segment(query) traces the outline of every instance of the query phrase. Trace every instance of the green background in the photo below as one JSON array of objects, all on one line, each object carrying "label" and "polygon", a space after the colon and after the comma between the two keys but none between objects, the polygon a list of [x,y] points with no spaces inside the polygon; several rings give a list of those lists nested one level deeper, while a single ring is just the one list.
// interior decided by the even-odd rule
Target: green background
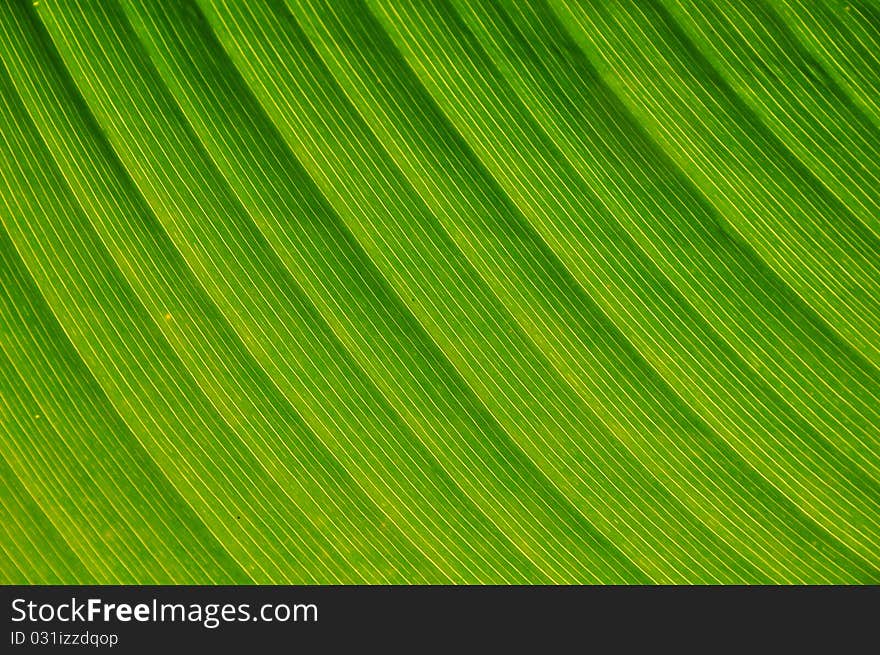
[{"label": "green background", "polygon": [[880,566],[880,7],[873,2],[524,1],[140,2],[42,0],[0,3],[0,413],[0,583],[879,583]]}]

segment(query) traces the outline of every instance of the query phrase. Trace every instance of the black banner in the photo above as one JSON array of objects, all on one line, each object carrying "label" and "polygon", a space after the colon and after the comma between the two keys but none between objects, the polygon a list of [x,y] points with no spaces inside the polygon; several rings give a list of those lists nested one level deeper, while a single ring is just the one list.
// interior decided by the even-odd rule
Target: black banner
[{"label": "black banner", "polygon": [[47,587],[6,586],[1,588],[7,627],[2,652],[55,652],[78,649],[120,652],[205,652],[205,648],[238,653],[254,647],[259,652],[293,652],[316,649],[324,653],[343,646],[372,650],[385,649],[434,652],[435,648],[516,646],[516,652],[569,650],[606,652],[611,643],[614,651],[648,647],[700,646],[713,650],[720,645],[786,647],[806,642],[815,648],[823,639],[841,653],[845,643],[870,644],[875,640],[880,587],[371,587],[290,586],[268,587],[55,586]]}]

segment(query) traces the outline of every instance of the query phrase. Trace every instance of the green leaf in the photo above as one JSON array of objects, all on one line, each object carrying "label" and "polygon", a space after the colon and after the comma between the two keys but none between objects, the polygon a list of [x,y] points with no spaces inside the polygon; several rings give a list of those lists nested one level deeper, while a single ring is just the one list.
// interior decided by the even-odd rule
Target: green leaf
[{"label": "green leaf", "polygon": [[872,1],[677,2],[394,0],[312,2],[42,0],[4,3],[0,11],[0,197],[0,403],[2,492],[0,583],[876,583],[880,578],[880,10]]}]

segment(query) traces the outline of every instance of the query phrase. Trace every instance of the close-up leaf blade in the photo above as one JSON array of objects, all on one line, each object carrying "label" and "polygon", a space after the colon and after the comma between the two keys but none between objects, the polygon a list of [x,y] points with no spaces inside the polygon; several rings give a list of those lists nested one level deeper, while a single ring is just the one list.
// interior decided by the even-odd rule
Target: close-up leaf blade
[{"label": "close-up leaf blade", "polygon": [[0,11],[2,177],[2,423],[4,526],[0,565],[3,583],[201,584],[234,583],[880,583],[880,120],[878,111],[880,14],[872,2],[348,2],[130,1],[42,0],[6,3]]}]

